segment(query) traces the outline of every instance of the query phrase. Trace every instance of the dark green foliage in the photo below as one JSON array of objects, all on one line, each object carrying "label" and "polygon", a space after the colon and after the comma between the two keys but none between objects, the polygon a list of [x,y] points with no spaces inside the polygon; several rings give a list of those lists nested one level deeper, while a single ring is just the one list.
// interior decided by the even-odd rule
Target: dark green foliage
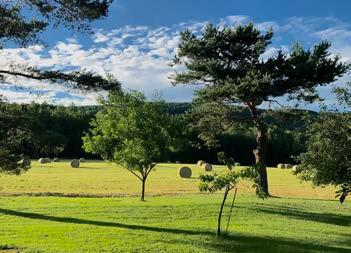
[{"label": "dark green foliage", "polygon": [[[17,1],[6,1],[0,4],[0,49],[10,43],[15,43],[25,47],[34,43],[41,43],[38,38],[39,33],[45,30],[50,24],[55,27],[62,25],[70,29],[85,30],[89,30],[91,22],[107,16],[109,7],[113,0],[21,0]],[[58,70],[45,70],[32,66],[9,63],[7,67],[0,70],[0,82],[14,82],[7,77],[21,77],[31,79],[64,84],[73,88],[79,88],[85,90],[116,90],[120,89],[120,83],[116,80],[110,77],[106,78],[93,72],[81,71],[73,71],[69,73]]]},{"label": "dark green foliage", "polygon": [[[76,28],[79,30],[89,30],[89,22],[108,16],[108,8],[113,0],[28,0],[20,1],[1,1],[0,6],[0,46],[2,42],[13,41],[24,46],[25,46],[33,42],[38,42],[38,33],[42,32],[45,28],[51,24],[54,26],[64,25],[68,28]],[[32,16],[28,14],[32,12]]]},{"label": "dark green foliage", "polygon": [[11,66],[11,69],[3,70],[0,69],[0,81],[6,81],[8,76],[22,77],[35,80],[42,81],[46,81],[50,83],[55,83],[63,85],[70,88],[76,89],[80,89],[84,91],[112,90],[120,90],[121,86],[120,82],[110,76],[106,78],[100,75],[90,71],[75,71],[68,73],[64,73],[60,71],[41,70],[31,67],[27,67],[21,66],[15,65],[17,66]]},{"label": "dark green foliage", "polygon": [[[27,156],[32,158],[56,156],[54,150],[60,151],[57,155],[62,158],[85,157],[91,159],[100,157],[85,152],[82,148],[82,136],[89,128],[89,122],[101,108],[100,106],[57,106],[45,104],[33,104],[25,105],[3,103],[2,109],[13,115],[18,119],[25,117],[27,123],[31,122],[31,128],[34,133],[39,134],[37,144],[31,143],[35,140],[21,142],[20,152]],[[250,165],[254,163],[254,157],[251,151],[255,146],[254,128],[251,122],[236,122],[231,128],[215,137],[215,146],[209,146],[202,140],[198,138],[199,133],[212,128],[203,123],[203,128],[196,127],[192,124],[197,120],[197,116],[192,117],[182,114],[190,107],[175,103],[165,103],[165,111],[177,117],[172,117],[176,126],[169,130],[178,142],[177,147],[169,155],[169,160],[190,163],[194,163],[202,159],[215,164],[219,162],[216,154],[221,151],[233,155],[234,160],[244,165]],[[275,166],[279,163],[294,163],[293,156],[305,151],[306,129],[306,122],[309,117],[312,122],[317,117],[317,113],[295,110],[297,111],[273,111],[265,114],[265,119],[270,125],[268,133],[269,138],[267,162],[268,166]],[[248,117],[248,111],[238,107],[232,110],[236,117]],[[52,140],[56,140],[52,143],[44,139]],[[173,114],[177,111],[181,114]],[[166,157],[163,161],[167,161]]]},{"label": "dark green foliage", "polygon": [[[280,51],[274,56],[265,61],[260,58],[270,43],[274,33],[270,31],[263,35],[252,23],[246,26],[239,26],[235,28],[220,28],[208,25],[202,37],[197,37],[189,31],[183,32],[179,46],[179,52],[175,58],[175,64],[184,63],[188,71],[181,73],[177,73],[174,77],[175,83],[207,83],[209,87],[200,91],[201,97],[213,100],[224,99],[233,102],[250,102],[256,106],[272,97],[282,96],[288,93],[295,97],[310,101],[318,98],[315,89],[317,84],[325,85],[335,80],[335,78],[345,73],[347,67],[339,61],[339,57],[331,58],[329,53],[330,43],[325,41],[314,46],[312,50],[304,50],[301,45],[296,45],[292,50],[291,54],[287,55]],[[185,57],[190,58],[186,62]]]},{"label": "dark green foliage", "polygon": [[31,42],[37,41],[37,34],[45,29],[47,25],[45,22],[37,20],[30,20],[26,21],[23,17],[20,12],[21,8],[17,6],[11,6],[0,3],[0,46],[7,41],[13,41],[17,43],[17,44],[26,45]]},{"label": "dark green foliage", "polygon": [[191,106],[191,103],[182,102],[184,103],[178,102],[169,102],[165,103],[165,108],[167,112],[168,113],[172,115],[178,115],[183,114],[190,110],[192,105]]},{"label": "dark green foliage", "polygon": [[[27,105],[23,104],[9,104],[2,101],[0,108],[0,121],[2,128],[1,146],[4,162],[7,153],[6,161],[11,161],[12,168],[16,167],[18,162],[23,156],[32,158],[57,156],[69,158],[84,156],[85,154],[81,147],[82,143],[81,137],[84,131],[88,130],[89,126],[89,122],[98,109],[93,107],[56,106],[45,104],[38,104],[32,103]],[[3,165],[9,164],[8,162]]]},{"label": "dark green foliage", "polygon": [[351,191],[351,114],[346,112],[338,114],[336,113],[325,113],[327,112],[321,114],[318,120],[309,126],[308,134],[309,138],[307,142],[307,152],[298,157],[301,162],[301,168],[296,172],[299,178],[312,181],[314,185],[320,186],[333,185],[341,188],[337,193],[337,195],[342,203]]},{"label": "dark green foliage", "polygon": [[26,105],[15,104],[9,105],[4,104],[0,110],[20,119],[22,120],[16,126],[24,131],[21,138],[20,132],[12,133],[13,137],[19,141],[19,147],[18,152],[25,154],[31,154],[35,156],[39,154],[46,156],[50,154],[58,154],[62,151],[67,141],[65,137],[62,135],[53,127],[54,123],[51,118],[51,112],[48,105],[45,104],[41,105],[33,103],[32,104]]},{"label": "dark green foliage", "polygon": [[[38,38],[39,34],[43,31],[50,25],[57,26],[62,25],[67,28],[88,31],[90,27],[90,22],[107,16],[109,7],[113,0],[19,0],[17,1],[1,1],[0,6],[0,49],[7,46],[12,43],[25,47],[34,43],[38,44],[42,42]],[[45,129],[41,129],[40,121],[36,123],[27,115],[21,118],[17,118],[20,112],[8,113],[1,108],[0,113],[1,121],[6,121],[6,125],[2,125],[0,140],[0,165],[1,171],[6,171],[17,173],[22,170],[18,162],[20,157],[19,155],[25,148],[36,146],[38,150],[46,150],[47,153],[59,153],[67,141],[62,139],[62,136],[54,131],[50,133]],[[115,79],[110,76],[106,78],[93,72],[81,71],[74,71],[69,73],[58,70],[39,69],[35,66],[31,66],[7,63],[9,64],[0,71],[0,83],[9,83],[14,82],[10,77],[20,77],[42,81],[58,83],[73,88],[78,88],[84,90],[120,90],[120,83]]]},{"label": "dark green foliage", "polygon": [[145,96],[137,92],[127,93],[117,92],[119,93],[109,93],[107,100],[101,100],[103,108],[92,122],[90,131],[83,137],[84,149],[88,152],[101,155],[103,159],[114,162],[126,168],[142,182],[142,187],[141,200],[144,200],[145,185],[147,177],[157,163],[166,159],[168,154],[172,148],[172,138],[170,135],[174,126],[172,117],[165,113],[163,101],[147,102]]},{"label": "dark green foliage", "polygon": [[0,162],[0,173],[6,172],[4,173],[18,174],[29,169],[29,167],[18,162],[24,157],[20,152],[20,146],[22,141],[27,138],[27,134],[28,130],[22,117],[15,116],[10,113],[6,110],[3,110],[4,104],[0,97]]},{"label": "dark green foliage", "polygon": [[[255,131],[254,126],[251,121],[249,111],[243,107],[231,106],[225,104],[215,103],[195,103],[193,107],[187,115],[187,122],[190,126],[190,130],[195,137],[192,137],[193,147],[204,150],[210,150],[211,154],[203,153],[207,160],[209,156],[213,162],[217,162],[217,158],[213,158],[213,154],[223,151],[228,154],[232,154],[233,158],[243,164],[250,165],[254,163],[254,156],[251,151],[255,148],[256,141],[254,137]],[[268,132],[267,159],[267,165],[274,166],[281,162],[286,162],[293,163],[295,156],[305,151],[305,139],[306,123],[307,119],[313,120],[317,113],[300,110],[286,110],[264,110],[260,111],[264,120],[269,126]]]},{"label": "dark green foliage", "polygon": [[[347,71],[348,66],[340,61],[339,56],[331,57],[329,51],[330,43],[326,41],[317,44],[310,50],[306,50],[300,45],[295,45],[289,55],[281,51],[266,60],[261,59],[273,37],[272,31],[263,34],[251,24],[234,27],[226,27],[222,28],[208,25],[202,35],[198,36],[189,30],[182,32],[178,52],[174,58],[174,64],[185,66],[185,71],[176,73],[171,77],[174,83],[197,84],[204,84],[204,88],[200,89],[197,94],[199,103],[218,103],[220,112],[212,105],[218,116],[218,121],[212,134],[218,134],[221,130],[227,131],[236,119],[228,120],[225,104],[240,104],[246,106],[250,112],[250,119],[256,129],[256,137],[257,147],[253,150],[258,172],[260,189],[264,190],[262,195],[269,195],[266,169],[267,159],[268,127],[258,107],[264,102],[276,102],[275,98],[288,95],[290,99],[296,99],[311,102],[320,100],[316,87],[320,85],[326,85],[332,82]],[[209,141],[207,136],[200,133],[200,137],[205,137],[205,141]],[[214,118],[209,117],[208,121],[214,122]],[[228,123],[222,123],[224,118]],[[204,113],[203,118],[208,116]]]},{"label": "dark green foliage", "polygon": [[[39,33],[45,30],[50,24],[55,27],[62,25],[68,28],[87,31],[90,27],[90,23],[95,20],[108,16],[108,9],[113,0],[28,0],[20,1],[5,1],[5,3],[0,3],[0,49],[10,43],[15,43],[25,47],[34,43],[41,43],[38,38]],[[110,78],[105,78],[93,72],[79,71],[74,71],[70,73],[65,73],[59,70],[45,70],[39,69],[35,66],[22,65],[9,63],[8,67],[0,70],[0,82],[8,81],[8,77],[13,76],[59,83],[71,86],[74,88],[98,90],[97,89],[115,90],[120,88],[119,82]]]}]

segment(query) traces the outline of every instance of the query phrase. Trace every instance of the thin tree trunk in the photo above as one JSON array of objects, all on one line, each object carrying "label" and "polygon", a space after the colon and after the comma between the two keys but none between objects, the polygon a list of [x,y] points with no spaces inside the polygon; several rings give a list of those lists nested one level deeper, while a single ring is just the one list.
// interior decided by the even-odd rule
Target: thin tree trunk
[{"label": "thin tree trunk", "polygon": [[267,125],[261,120],[257,114],[257,108],[251,103],[247,103],[251,113],[252,119],[257,130],[256,135],[256,139],[257,147],[253,150],[253,154],[254,154],[258,172],[259,176],[258,181],[258,186],[259,188],[257,192],[261,197],[269,197],[268,182],[266,166],[266,154],[268,138],[267,137]]},{"label": "thin tree trunk", "polygon": [[220,236],[221,234],[221,222],[222,214],[225,203],[229,190],[228,186],[225,190],[224,195],[220,209],[218,217],[218,221],[217,236]]},{"label": "thin tree trunk", "polygon": [[142,181],[142,188],[141,197],[141,201],[145,201],[144,197],[145,195],[145,188],[146,178],[144,178],[140,181]]}]

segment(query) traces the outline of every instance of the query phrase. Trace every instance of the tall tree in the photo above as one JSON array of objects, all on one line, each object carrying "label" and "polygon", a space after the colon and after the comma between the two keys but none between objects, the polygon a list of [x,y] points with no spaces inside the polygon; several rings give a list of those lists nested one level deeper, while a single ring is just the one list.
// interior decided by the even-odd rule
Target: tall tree
[{"label": "tall tree", "polygon": [[92,122],[90,131],[83,139],[84,145],[84,149],[88,152],[101,155],[103,159],[114,162],[128,170],[141,181],[142,185],[141,196],[141,200],[144,201],[145,191],[145,185],[149,174],[155,166],[157,162],[164,161],[171,148],[171,138],[170,134],[172,126],[172,117],[165,113],[165,107],[161,101],[153,102],[147,102],[145,96],[137,92],[129,93],[110,93],[106,100],[101,100],[103,108]]},{"label": "tall tree", "polygon": [[196,36],[196,34],[188,30],[181,33],[179,49],[174,58],[173,64],[186,67],[183,72],[176,72],[171,77],[174,83],[197,84],[203,84],[204,88],[198,91],[197,96],[203,101],[227,104],[240,104],[246,106],[250,111],[251,119],[257,130],[256,135],[257,148],[253,150],[259,177],[256,192],[261,197],[269,196],[266,167],[267,125],[263,119],[258,108],[263,102],[274,102],[276,97],[288,95],[290,99],[295,99],[313,102],[320,99],[316,88],[320,85],[326,85],[332,82],[347,71],[347,66],[341,62],[338,56],[332,57],[329,52],[330,43],[326,41],[317,44],[311,49],[306,50],[301,45],[297,44],[293,47],[291,52],[287,54],[280,50],[275,56],[262,59],[273,36],[273,32],[269,31],[263,34],[251,23],[247,25],[241,25],[234,28],[208,25],[201,36]]}]

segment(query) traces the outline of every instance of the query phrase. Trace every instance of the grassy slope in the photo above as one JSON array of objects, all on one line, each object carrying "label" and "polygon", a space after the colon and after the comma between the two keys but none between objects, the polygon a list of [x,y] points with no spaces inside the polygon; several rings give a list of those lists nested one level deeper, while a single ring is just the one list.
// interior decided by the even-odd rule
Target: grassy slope
[{"label": "grassy slope", "polygon": [[[288,171],[270,169],[269,174],[273,194],[286,197],[272,198],[265,200],[259,200],[255,198],[245,184],[241,185],[229,231],[230,235],[225,239],[215,238],[216,218],[221,199],[220,195],[197,194],[196,179],[179,179],[176,175],[176,165],[161,165],[151,176],[148,189],[149,194],[172,193],[190,193],[180,195],[147,197],[147,202],[141,203],[137,197],[95,198],[37,197],[0,197],[0,245],[12,245],[29,252],[217,252],[349,252],[351,248],[351,204],[347,202],[341,206],[337,201],[317,198],[333,198],[332,189],[312,189],[307,184],[301,186],[298,181],[291,176]],[[68,168],[66,163],[49,165],[41,168],[35,165],[31,171],[19,177],[4,177],[0,179],[1,193],[40,192],[84,193],[126,193],[131,194],[138,193],[139,185],[132,176],[120,169],[115,169],[100,163],[86,163],[83,168],[76,170]],[[200,170],[195,165],[196,175]],[[297,196],[289,197],[295,191]],[[225,220],[229,209],[227,205]]]}]

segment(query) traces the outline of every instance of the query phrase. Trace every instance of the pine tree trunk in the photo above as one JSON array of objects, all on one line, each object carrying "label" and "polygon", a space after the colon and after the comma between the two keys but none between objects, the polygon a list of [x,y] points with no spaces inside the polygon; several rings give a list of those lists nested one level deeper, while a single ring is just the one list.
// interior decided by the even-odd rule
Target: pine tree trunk
[{"label": "pine tree trunk", "polygon": [[218,217],[218,221],[217,236],[220,236],[221,234],[221,222],[222,214],[225,203],[229,190],[228,186],[225,190],[224,195],[220,209]]},{"label": "pine tree trunk", "polygon": [[258,116],[256,107],[252,103],[248,103],[248,106],[251,113],[252,119],[257,131],[256,134],[256,139],[257,147],[253,151],[258,172],[259,177],[258,180],[258,185],[259,189],[255,192],[261,197],[269,197],[268,182],[266,164],[266,154],[268,138],[267,137],[267,126]]},{"label": "pine tree trunk", "polygon": [[269,196],[268,185],[267,173],[266,166],[266,160],[267,138],[267,126],[263,124],[260,124],[256,126],[257,130],[256,140],[257,144],[257,148],[253,150],[258,171],[259,176],[258,180],[258,184],[260,188],[260,194],[263,194],[262,197],[266,197]]}]

